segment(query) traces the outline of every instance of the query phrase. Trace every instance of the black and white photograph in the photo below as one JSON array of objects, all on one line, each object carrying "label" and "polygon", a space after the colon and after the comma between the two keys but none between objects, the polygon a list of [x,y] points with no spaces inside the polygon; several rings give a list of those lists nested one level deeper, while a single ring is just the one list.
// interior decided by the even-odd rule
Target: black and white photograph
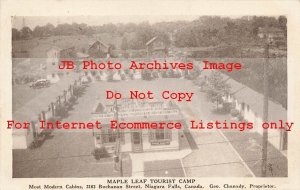
[{"label": "black and white photograph", "polygon": [[12,178],[34,178],[145,177],[288,177],[288,139],[290,131],[294,128],[293,122],[287,120],[288,104],[287,45],[287,17],[283,15],[190,15],[153,16],[11,16],[12,58],[12,119],[6,123],[12,130]]},{"label": "black and white photograph", "polygon": [[300,132],[299,128],[300,114],[299,64],[300,60],[300,1],[264,0],[241,1],[233,0],[213,0],[209,1],[193,0],[110,0],[0,0],[0,190],[113,190],[117,189],[144,190],[298,190],[300,186]]}]

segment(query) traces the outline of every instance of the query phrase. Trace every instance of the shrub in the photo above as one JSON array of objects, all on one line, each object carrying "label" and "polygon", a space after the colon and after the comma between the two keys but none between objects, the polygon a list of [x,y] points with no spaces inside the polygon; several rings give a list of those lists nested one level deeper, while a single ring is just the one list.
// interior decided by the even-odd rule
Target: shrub
[{"label": "shrub", "polygon": [[244,121],[244,118],[240,112],[237,117],[238,121]]},{"label": "shrub", "polygon": [[237,117],[239,115],[239,111],[236,109],[232,109],[231,108],[230,113],[232,117]]},{"label": "shrub", "polygon": [[231,103],[229,102],[224,102],[223,105],[223,109],[227,112],[231,111]]},{"label": "shrub", "polygon": [[93,154],[96,160],[98,160],[102,157],[105,157],[107,153],[107,152],[104,146],[100,147],[102,148],[95,148],[92,154]]},{"label": "shrub", "polygon": [[122,80],[126,80],[126,75],[125,74],[121,74],[121,78]]}]

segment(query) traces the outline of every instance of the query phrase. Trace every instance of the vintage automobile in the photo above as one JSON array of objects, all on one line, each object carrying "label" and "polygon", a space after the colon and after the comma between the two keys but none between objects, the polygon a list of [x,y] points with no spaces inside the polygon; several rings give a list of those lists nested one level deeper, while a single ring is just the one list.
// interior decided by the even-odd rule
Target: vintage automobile
[{"label": "vintage automobile", "polygon": [[50,86],[50,81],[46,79],[41,79],[37,80],[35,82],[31,83],[30,87],[33,88],[42,88]]}]

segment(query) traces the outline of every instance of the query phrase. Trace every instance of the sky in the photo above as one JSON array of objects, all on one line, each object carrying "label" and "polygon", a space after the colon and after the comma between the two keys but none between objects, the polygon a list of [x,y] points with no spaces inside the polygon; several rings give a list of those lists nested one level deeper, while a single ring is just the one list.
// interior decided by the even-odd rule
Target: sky
[{"label": "sky", "polygon": [[[91,26],[102,25],[108,23],[131,23],[129,22],[136,23],[140,23],[144,21],[149,21],[149,23],[153,23],[165,21],[176,21],[180,20],[191,21],[196,19],[201,16],[199,15],[179,15],[175,16],[174,15],[170,16],[76,16],[62,17],[64,16],[56,17],[52,17],[38,16],[12,17],[12,27],[14,28],[21,29],[23,26],[23,17],[25,21],[25,26],[27,26],[31,28],[32,29],[38,25],[41,26],[45,25],[48,23],[50,23],[56,26],[59,24],[67,23],[72,24],[73,22],[80,23],[86,23],[86,24]],[[233,18],[238,16],[227,16]]]}]

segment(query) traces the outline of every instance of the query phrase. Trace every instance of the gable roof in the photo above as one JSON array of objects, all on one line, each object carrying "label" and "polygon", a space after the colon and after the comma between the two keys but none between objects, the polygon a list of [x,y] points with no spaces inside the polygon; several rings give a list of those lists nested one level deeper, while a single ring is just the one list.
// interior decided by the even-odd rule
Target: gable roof
[{"label": "gable roof", "polygon": [[147,46],[154,42],[158,37],[159,36],[156,36],[154,37],[147,42],[146,45]]},{"label": "gable roof", "polygon": [[[226,75],[221,73],[221,76],[222,75],[224,80],[227,80],[227,85],[228,83],[231,87],[231,93],[235,98],[238,102],[242,103],[243,102],[251,107],[250,108],[250,109],[263,119],[263,109],[264,95],[254,90],[243,84],[238,82],[230,77]],[[287,120],[287,110],[278,103],[269,100],[269,104],[268,115],[269,121]]]},{"label": "gable roof", "polygon": [[90,48],[94,46],[97,42],[98,43],[106,47],[106,48],[110,47],[108,45],[101,41],[97,40],[95,42],[91,42],[90,44]]}]

